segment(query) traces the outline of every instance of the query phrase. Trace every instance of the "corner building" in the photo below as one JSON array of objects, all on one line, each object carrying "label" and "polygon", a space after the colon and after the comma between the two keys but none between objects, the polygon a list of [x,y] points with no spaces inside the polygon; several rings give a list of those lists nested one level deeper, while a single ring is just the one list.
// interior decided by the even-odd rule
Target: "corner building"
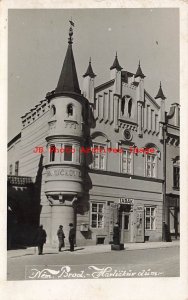
[{"label": "corner building", "polygon": [[[47,93],[46,98],[22,117],[22,126],[20,146],[19,175],[35,177],[41,155],[33,152],[36,146],[44,147],[41,195],[41,208],[40,221],[47,232],[47,242],[53,245],[57,244],[57,229],[61,223],[64,227],[65,235],[68,243],[69,222],[74,223],[76,230],[76,245],[106,244],[112,242],[114,223],[119,222],[121,230],[121,242],[128,242],[160,241],[162,237],[163,207],[164,199],[164,150],[165,99],[161,85],[155,100],[144,88],[145,75],[143,73],[139,62],[137,70],[134,75],[121,67],[116,53],[114,61],[110,69],[110,80],[95,87],[95,75],[90,60],[86,72],[83,76],[83,90],[80,90],[72,48],[73,40],[73,30],[70,26],[69,33],[68,46],[59,80],[56,89]],[[132,153],[129,148],[153,148],[155,153]],[[121,153],[107,152],[107,148],[122,149]],[[82,150],[88,148],[95,148],[95,152],[86,154]]]}]

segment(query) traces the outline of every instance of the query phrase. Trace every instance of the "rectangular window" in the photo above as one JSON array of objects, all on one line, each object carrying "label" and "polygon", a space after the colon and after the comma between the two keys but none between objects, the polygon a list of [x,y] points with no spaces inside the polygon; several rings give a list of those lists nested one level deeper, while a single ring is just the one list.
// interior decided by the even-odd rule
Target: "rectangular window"
[{"label": "rectangular window", "polygon": [[93,155],[93,163],[92,167],[96,169],[105,170],[106,168],[106,151],[105,146],[96,144],[93,144],[93,149],[92,147]]},{"label": "rectangular window", "polygon": [[154,207],[145,207],[145,229],[148,230],[155,230],[155,222],[156,208]]},{"label": "rectangular window", "polygon": [[12,175],[13,168],[11,167],[13,167],[12,164],[9,166],[9,175]]},{"label": "rectangular window", "polygon": [[122,156],[121,165],[121,172],[124,173],[131,174],[132,157],[132,153],[128,150],[126,150],[124,149],[121,158]]},{"label": "rectangular window", "polygon": [[18,176],[19,168],[19,161],[16,161],[15,164],[15,176]]},{"label": "rectangular window", "polygon": [[102,203],[92,203],[91,206],[91,227],[94,228],[103,228],[104,226],[104,204]]},{"label": "rectangular window", "polygon": [[178,166],[174,166],[173,169],[173,186],[174,188],[179,189],[179,181],[180,171],[180,167]]},{"label": "rectangular window", "polygon": [[64,148],[64,161],[72,161],[73,158],[72,147],[71,145],[65,145]]},{"label": "rectangular window", "polygon": [[156,155],[147,154],[146,157],[146,176],[149,177],[155,178],[156,176]]}]

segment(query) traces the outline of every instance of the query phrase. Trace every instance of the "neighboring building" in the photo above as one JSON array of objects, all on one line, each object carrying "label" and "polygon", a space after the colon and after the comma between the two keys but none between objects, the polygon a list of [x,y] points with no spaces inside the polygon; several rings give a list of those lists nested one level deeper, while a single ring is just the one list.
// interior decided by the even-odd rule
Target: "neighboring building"
[{"label": "neighboring building", "polygon": [[20,151],[21,133],[20,133],[14,137],[8,144],[8,169],[7,171],[8,175],[13,175],[18,176],[19,174],[19,169]]},{"label": "neighboring building", "polygon": [[166,204],[166,216],[165,216],[171,235],[177,239],[180,234],[180,200],[179,196],[180,184],[180,153],[179,149],[180,137],[180,113],[179,104],[175,103],[171,106],[169,114],[166,115],[166,121],[167,125],[166,130]]},{"label": "neighboring building", "polygon": [[[19,175],[35,177],[37,173],[40,155],[44,149],[44,155],[41,192],[41,201],[42,209],[40,219],[47,233],[47,242],[53,244],[57,243],[56,231],[61,223],[64,227],[65,235],[68,237],[69,223],[73,222],[76,228],[76,245],[81,245],[112,242],[114,223],[119,222],[121,229],[121,241],[128,242],[161,241],[162,237],[163,212],[165,179],[164,168],[165,163],[164,152],[165,99],[161,86],[155,100],[144,88],[145,76],[141,70],[140,61],[135,74],[122,69],[119,63],[117,53],[110,69],[110,80],[96,87],[94,83],[95,77],[91,64],[91,60],[84,76],[82,94],[79,86],[72,48],[72,26],[69,31],[68,47],[58,84],[54,91],[47,93],[46,98],[22,117],[22,126],[20,145]],[[129,148],[152,148],[151,153],[140,153],[134,154]],[[167,135],[171,133],[171,112],[167,117],[170,123],[167,127]],[[173,151],[178,152],[177,146],[172,152],[172,158],[177,159]],[[35,154],[35,147],[42,147]],[[87,148],[93,150],[85,154]]]}]

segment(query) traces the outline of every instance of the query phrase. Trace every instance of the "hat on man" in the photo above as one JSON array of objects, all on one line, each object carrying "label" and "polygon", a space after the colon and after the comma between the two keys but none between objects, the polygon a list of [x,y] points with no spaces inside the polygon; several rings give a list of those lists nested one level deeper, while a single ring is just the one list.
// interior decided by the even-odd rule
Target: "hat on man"
[{"label": "hat on man", "polygon": [[73,227],[73,223],[69,223],[69,226]]},{"label": "hat on man", "polygon": [[61,225],[59,225],[59,228],[63,228],[63,226]]}]

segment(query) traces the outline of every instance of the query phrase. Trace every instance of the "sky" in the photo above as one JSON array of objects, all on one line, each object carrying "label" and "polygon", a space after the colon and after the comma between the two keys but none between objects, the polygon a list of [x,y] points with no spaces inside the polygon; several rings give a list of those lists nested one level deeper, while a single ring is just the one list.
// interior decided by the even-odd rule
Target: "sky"
[{"label": "sky", "polygon": [[128,8],[114,9],[10,9],[8,15],[8,141],[21,131],[21,117],[44,98],[46,93],[56,88],[66,52],[68,43],[69,21],[71,17],[75,24],[73,39],[73,49],[79,83],[82,91],[83,76],[88,66],[89,59],[91,56],[93,71],[97,76],[94,82],[96,86],[110,79],[110,67],[113,63],[116,51],[118,55],[119,62],[123,69],[135,73],[140,59],[142,70],[145,75],[145,88],[153,98],[158,92],[160,80],[162,83],[163,91],[166,97],[165,103],[167,111],[171,103],[179,102],[179,10],[175,8],[158,8],[152,9]]}]

